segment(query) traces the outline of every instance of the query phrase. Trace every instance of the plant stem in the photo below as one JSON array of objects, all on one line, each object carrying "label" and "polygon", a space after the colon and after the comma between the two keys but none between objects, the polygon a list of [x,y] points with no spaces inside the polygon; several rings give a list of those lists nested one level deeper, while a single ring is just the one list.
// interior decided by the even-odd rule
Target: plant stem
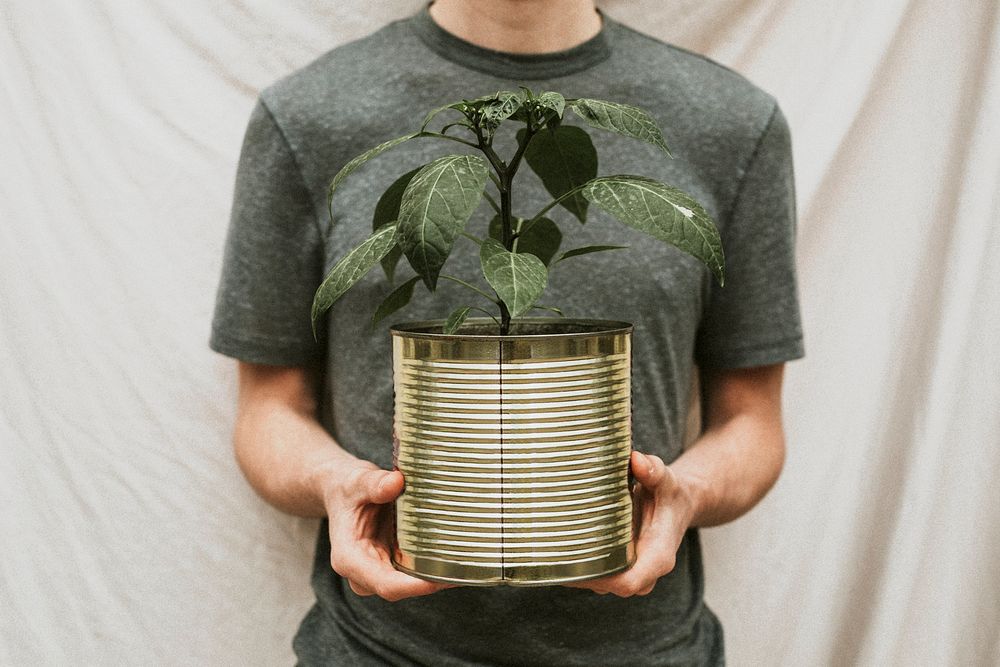
[{"label": "plant stem", "polygon": [[[499,212],[502,229],[502,243],[508,252],[513,252],[516,236],[513,225],[511,194],[513,177],[516,173],[528,144],[537,131],[529,123],[524,136],[509,164],[504,162],[493,149],[491,140],[487,140],[478,124],[474,129],[478,142],[478,147],[485,155],[496,173],[496,177],[492,179],[499,190],[500,200]],[[500,335],[507,335],[510,329],[511,315],[507,306],[501,298],[494,301],[500,306]],[[491,204],[496,208],[496,203],[490,199]]]},{"label": "plant stem", "polygon": [[511,198],[510,186],[510,182],[505,182],[504,187],[500,192],[500,196],[502,231],[502,235],[501,242],[508,251],[512,251],[513,239],[513,222]]},{"label": "plant stem", "polygon": [[481,246],[483,242],[483,240],[467,232],[463,231],[460,235],[470,240],[476,244],[476,245]]},{"label": "plant stem", "polygon": [[500,213],[500,208],[495,199],[488,192],[484,190],[483,194],[485,198],[494,210],[496,213]]},{"label": "plant stem", "polygon": [[[508,251],[512,251],[513,239],[513,234],[511,216],[511,192],[509,175],[505,172],[500,179],[504,187],[500,190],[501,204],[502,242],[504,246]],[[511,316],[507,305],[500,299],[500,335],[506,335],[509,333]]]},{"label": "plant stem", "polygon": [[423,132],[422,136],[432,137],[442,139],[450,140],[475,148],[480,148],[477,144],[460,138],[455,136],[433,132]]},{"label": "plant stem", "polygon": [[526,128],[526,132],[524,140],[518,147],[508,166],[509,174],[512,179],[518,168],[521,160],[526,149],[536,131],[530,125]]},{"label": "plant stem", "polygon": [[463,286],[475,292],[495,304],[499,304],[498,300],[484,291],[469,283],[456,277],[444,274],[441,274],[441,278],[445,279]]},{"label": "plant stem", "polygon": [[471,310],[475,310],[483,313],[487,315],[491,319],[499,326],[500,322],[494,315],[485,309],[473,306],[469,306]]},{"label": "plant stem", "polygon": [[[478,144],[476,147],[482,151],[502,181],[502,177],[506,170],[506,165],[499,157],[493,149],[489,141],[487,141],[482,132],[481,128],[478,125],[474,128],[476,133]],[[497,186],[500,187],[500,182]]]},{"label": "plant stem", "polygon": [[592,182],[589,181],[573,188],[551,201],[534,215],[533,217],[523,224],[521,229],[522,233],[527,231],[532,225],[548,211],[566,199],[580,192],[583,188]]},{"label": "plant stem", "polygon": [[516,252],[518,245],[518,241],[521,235],[522,228],[524,220],[519,217],[513,236],[512,250]]},{"label": "plant stem", "polygon": [[441,134],[447,134],[447,130],[453,127],[463,127],[471,131],[472,129],[467,121],[460,121],[456,122],[450,123],[442,127],[439,132]]}]

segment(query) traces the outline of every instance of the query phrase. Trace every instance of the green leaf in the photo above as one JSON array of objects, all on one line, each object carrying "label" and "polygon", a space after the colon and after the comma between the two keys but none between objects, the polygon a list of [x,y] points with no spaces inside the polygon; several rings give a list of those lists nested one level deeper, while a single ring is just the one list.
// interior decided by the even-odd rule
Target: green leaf
[{"label": "green leaf", "polygon": [[542,310],[555,313],[558,317],[565,317],[565,316],[562,310],[556,307],[536,304],[531,307],[530,311],[531,310]]},{"label": "green leaf", "polygon": [[485,239],[480,248],[480,259],[484,272],[486,264],[495,254],[506,252],[506,249],[500,241],[494,238]]},{"label": "green leaf", "polygon": [[448,334],[454,334],[464,322],[472,308],[469,306],[462,306],[453,311],[448,317],[443,328],[443,333]]},{"label": "green leaf", "polygon": [[420,136],[427,136],[422,132],[417,132],[392,139],[382,143],[350,160],[334,177],[329,186],[327,194],[327,203],[332,215],[332,203],[334,192],[343,180],[364,163],[393,148],[407,141]]},{"label": "green leaf", "polygon": [[558,250],[562,240],[561,231],[555,222],[547,218],[539,218],[522,232],[517,238],[515,247],[518,252],[530,253],[536,256],[547,266]]},{"label": "green leaf", "polygon": [[402,249],[396,243],[382,259],[380,263],[385,274],[390,284],[394,283],[394,273],[399,261],[403,255]]},{"label": "green leaf", "polygon": [[625,104],[585,98],[570,101],[567,105],[591,126],[648,142],[662,149],[666,154],[671,155],[661,132],[656,123],[648,113],[640,108]]},{"label": "green leaf", "polygon": [[549,109],[556,113],[556,117],[561,118],[563,117],[566,102],[563,96],[557,92],[548,91],[540,94],[537,98],[538,107]]},{"label": "green leaf", "polygon": [[[547,265],[558,250],[562,239],[561,231],[554,221],[548,218],[538,218],[517,237],[516,248],[518,252],[528,252],[538,257]],[[496,215],[490,220],[488,236],[497,242],[496,246],[503,249],[502,240],[502,225],[500,215]],[[522,218],[514,218],[514,230],[519,229],[524,222]]]},{"label": "green leaf", "polygon": [[513,253],[503,250],[495,253],[486,261],[483,267],[485,277],[487,281],[506,305],[512,317],[518,317],[528,310],[545,289],[547,281],[547,270],[541,260],[532,254],[524,253]]},{"label": "green leaf", "polygon": [[497,93],[495,100],[488,102],[482,106],[481,111],[484,125],[489,128],[494,129],[499,126],[502,122],[514,114],[522,105],[523,99],[520,94],[509,91],[501,91]]},{"label": "green leaf", "polygon": [[569,250],[563,253],[554,263],[557,263],[569,258],[588,254],[598,252],[621,249],[625,249],[629,246],[609,245],[593,245],[591,246],[585,246]]},{"label": "green leaf", "polygon": [[[539,177],[548,192],[557,198],[597,176],[598,156],[589,134],[580,127],[563,125],[550,132],[544,131],[535,134],[525,151],[524,156],[528,164]],[[579,194],[574,194],[559,203],[583,223],[586,219],[587,200]],[[522,142],[525,132],[524,128],[518,132],[517,140]]]},{"label": "green leaf", "polygon": [[386,317],[406,306],[412,298],[413,290],[416,283],[420,280],[420,276],[415,276],[402,284],[390,293],[377,308],[372,318],[371,326],[374,327]]},{"label": "green leaf", "polygon": [[320,317],[351,287],[356,283],[377,263],[386,255],[397,241],[397,225],[388,225],[375,232],[361,244],[352,250],[332,268],[314,295],[311,314],[314,338],[317,334],[317,325]]},{"label": "green leaf", "polygon": [[544,125],[551,128],[557,127],[562,119],[566,103],[565,99],[561,94],[554,92],[544,92],[536,97],[532,95],[530,90],[521,86],[525,98],[521,105],[510,118],[523,122],[531,122],[537,127]]},{"label": "green leaf", "polygon": [[395,180],[381,195],[376,205],[373,216],[373,232],[378,229],[397,220],[399,212],[402,195],[407,185],[422,167],[418,167],[404,174]]},{"label": "green leaf", "polygon": [[432,291],[436,288],[437,278],[453,246],[455,238],[464,228],[469,218],[478,205],[488,177],[488,167],[484,159],[471,155],[447,155],[431,162],[420,169],[405,188],[402,196],[398,220],[400,247],[414,269]]},{"label": "green leaf", "polygon": [[[373,232],[386,225],[395,223],[398,217],[402,193],[414,175],[419,171],[419,167],[402,175],[391,184],[381,196],[376,205],[373,217]],[[382,268],[391,284],[394,279],[394,272],[399,260],[402,256],[402,249],[396,244],[381,261]]]},{"label": "green leaf", "polygon": [[684,192],[646,177],[626,175],[596,178],[581,189],[585,197],[624,223],[672,245],[704,262],[713,273],[720,285],[724,285],[724,258],[720,235],[713,221],[701,205]]}]

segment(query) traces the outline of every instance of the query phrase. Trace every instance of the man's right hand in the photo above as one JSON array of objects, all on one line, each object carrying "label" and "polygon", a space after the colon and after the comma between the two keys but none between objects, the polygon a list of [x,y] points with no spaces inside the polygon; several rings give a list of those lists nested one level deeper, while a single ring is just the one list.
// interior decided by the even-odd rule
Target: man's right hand
[{"label": "man's right hand", "polygon": [[393,528],[391,503],[403,492],[404,480],[400,471],[386,471],[368,462],[359,460],[352,467],[331,472],[323,494],[329,521],[331,552],[331,565],[336,572],[347,580],[355,593],[362,596],[376,595],[391,602],[432,593],[454,586],[419,579],[394,569],[390,556],[391,532]]},{"label": "man's right hand", "polygon": [[422,580],[394,570],[390,558],[392,502],[403,492],[403,474],[379,469],[375,464],[355,457],[340,447],[317,420],[316,376],[305,368],[272,366],[240,362],[239,407],[234,439],[236,457],[248,481],[263,498],[279,509],[300,516],[329,518],[332,568],[349,581],[352,589],[359,595],[377,595],[387,600],[397,600],[432,593],[451,586]]}]

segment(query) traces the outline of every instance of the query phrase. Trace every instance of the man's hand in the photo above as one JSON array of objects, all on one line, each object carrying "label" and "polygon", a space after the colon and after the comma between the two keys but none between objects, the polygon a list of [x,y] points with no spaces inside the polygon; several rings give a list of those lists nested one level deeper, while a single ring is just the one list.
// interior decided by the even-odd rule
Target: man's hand
[{"label": "man's hand", "polygon": [[326,487],[325,502],[329,523],[331,550],[331,565],[336,572],[349,581],[352,590],[360,596],[377,595],[389,601],[430,594],[452,586],[418,579],[394,569],[390,557],[392,523],[389,506],[402,492],[404,484],[401,472],[383,470],[371,463],[360,460],[348,470],[337,470]]},{"label": "man's hand", "polygon": [[248,481],[263,498],[279,509],[301,516],[329,518],[332,568],[350,582],[351,588],[360,595],[378,595],[387,600],[396,600],[431,593],[449,586],[424,581],[395,570],[390,561],[391,504],[403,491],[403,474],[379,469],[375,464],[357,458],[340,447],[316,419],[316,379],[305,368],[268,366],[241,362],[240,367],[239,411],[234,438],[236,457]]},{"label": "man's hand", "polygon": [[[385,471],[344,451],[316,420],[315,384],[308,371],[294,367],[275,367],[240,363],[240,403],[234,442],[238,464],[255,490],[275,507],[299,516],[329,517],[333,566],[359,595],[379,595],[389,601],[431,593],[450,586],[420,580],[393,569],[384,532],[390,528],[386,506],[403,492],[402,473]],[[676,551],[688,526],[720,525],[748,511],[771,488],[781,469],[785,452],[780,413],[781,365],[763,367],[702,373],[706,428],[699,440],[667,468],[659,457],[633,453],[631,463],[635,481],[637,560],[631,569],[612,576],[571,585],[624,596],[650,593],[657,579],[673,569]]]},{"label": "man's hand", "polygon": [[673,570],[677,549],[692,519],[694,511],[692,497],[683,484],[658,456],[632,451],[630,464],[636,482],[633,488],[634,517],[633,530],[635,535],[636,561],[628,570],[606,577],[567,584],[569,586],[589,589],[601,594],[613,594],[623,597],[650,594],[658,579]]},{"label": "man's hand", "polygon": [[568,585],[626,597],[651,593],[658,579],[674,569],[677,550],[687,529],[692,526],[713,526],[733,520],[751,509],[774,484],[782,468],[784,457],[784,437],[781,422],[781,392],[783,364],[749,368],[701,371],[701,381],[705,430],[696,442],[668,467],[659,457],[632,452],[631,466],[636,482],[633,492],[636,544],[636,561],[630,569],[615,575]]}]

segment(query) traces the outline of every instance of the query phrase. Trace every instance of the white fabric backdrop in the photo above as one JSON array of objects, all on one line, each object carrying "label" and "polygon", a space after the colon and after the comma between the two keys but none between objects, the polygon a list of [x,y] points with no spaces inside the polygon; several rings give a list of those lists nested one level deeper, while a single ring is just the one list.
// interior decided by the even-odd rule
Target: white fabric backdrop
[{"label": "white fabric backdrop", "polygon": [[[278,3],[267,0],[8,0],[0,4],[0,527],[0,664],[289,664],[289,639],[311,600],[308,581],[315,522],[286,518],[257,499],[243,481],[229,452],[234,394],[234,364],[207,351],[206,339],[239,146],[256,90],[328,49],[417,9],[420,0],[297,0]],[[790,457],[777,489],[743,521],[706,532],[709,599],[726,625],[729,660],[733,665],[1000,665],[1000,296],[995,269],[1000,262],[1000,11],[995,0],[670,0],[610,0],[602,5],[612,17],[731,65],[779,97],[793,129],[800,206],[799,257],[808,358],[788,366],[786,403]]]}]

